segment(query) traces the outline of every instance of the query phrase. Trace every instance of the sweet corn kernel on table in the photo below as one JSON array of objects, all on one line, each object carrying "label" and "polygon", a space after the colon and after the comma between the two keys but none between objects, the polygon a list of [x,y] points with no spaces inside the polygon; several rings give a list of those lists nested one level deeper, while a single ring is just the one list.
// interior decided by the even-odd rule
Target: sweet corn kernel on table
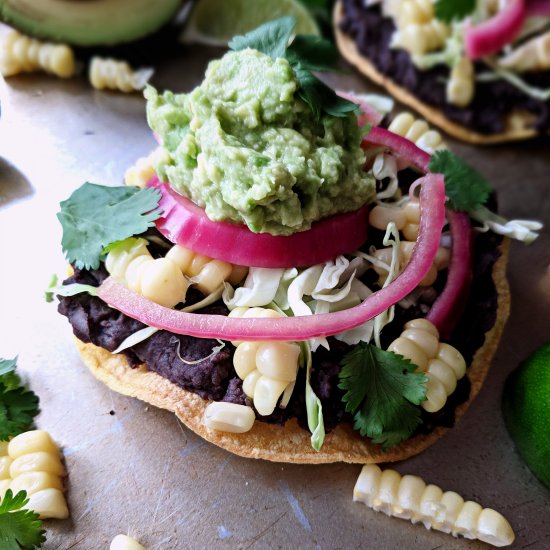
[{"label": "sweet corn kernel on table", "polygon": [[[149,549],[212,548],[395,548],[436,549],[484,548],[483,543],[460,540],[369,511],[364,505],[352,502],[352,491],[361,467],[342,464],[311,466],[276,464],[239,458],[205,442],[183,427],[173,415],[114,393],[95,380],[80,361],[67,320],[56,313],[56,306],[45,302],[42,295],[53,273],[64,274],[66,267],[60,248],[61,231],[55,216],[60,202],[85,181],[114,185],[121,184],[124,170],[156,145],[146,123],[142,96],[92,90],[84,76],[62,81],[38,74],[10,78],[2,87],[2,118],[0,122],[0,357],[19,356],[19,367],[42,400],[38,426],[49,431],[63,450],[69,476],[66,487],[71,519],[47,521],[47,549],[105,549],[116,534],[127,533]],[[535,348],[550,338],[550,142],[545,140],[480,149],[448,141],[451,146],[485,174],[498,190],[501,212],[508,217],[541,219],[548,224],[532,247],[512,243],[509,272],[512,295],[512,313],[485,386],[460,424],[428,451],[395,466],[400,472],[421,475],[425,480],[504,513],[517,533],[516,548],[550,548],[550,491],[544,488],[521,462],[504,427],[499,408],[502,386],[507,374]],[[200,83],[207,63],[219,50],[183,47],[178,57],[158,64],[154,84],[184,92]],[[364,79],[347,73],[333,78],[332,84],[361,92],[374,90]]]}]

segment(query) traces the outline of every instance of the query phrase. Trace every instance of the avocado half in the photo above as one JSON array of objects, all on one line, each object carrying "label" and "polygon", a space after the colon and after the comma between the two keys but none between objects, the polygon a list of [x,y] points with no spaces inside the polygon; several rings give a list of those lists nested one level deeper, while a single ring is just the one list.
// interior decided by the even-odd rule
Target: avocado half
[{"label": "avocado half", "polygon": [[43,39],[80,46],[114,45],[136,40],[156,31],[172,18],[182,4],[182,0],[0,0],[0,19],[27,34]]}]

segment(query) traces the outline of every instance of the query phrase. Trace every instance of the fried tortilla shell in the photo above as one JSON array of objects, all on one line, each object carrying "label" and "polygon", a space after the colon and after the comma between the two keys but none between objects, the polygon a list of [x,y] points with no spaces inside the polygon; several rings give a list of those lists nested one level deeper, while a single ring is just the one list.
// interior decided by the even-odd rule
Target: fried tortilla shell
[{"label": "fried tortilla shell", "polygon": [[530,126],[533,122],[532,117],[529,113],[520,111],[512,113],[506,121],[506,131],[495,134],[484,134],[463,126],[447,118],[442,110],[421,101],[405,88],[398,85],[389,77],[383,74],[365,57],[359,52],[353,39],[348,36],[340,30],[339,24],[342,18],[342,8],[341,3],[337,2],[334,12],[334,29],[337,46],[341,54],[349,63],[353,65],[365,76],[375,83],[385,88],[395,99],[419,112],[424,118],[440,128],[450,135],[460,140],[474,144],[485,145],[529,139],[537,136],[538,132]]},{"label": "fried tortilla shell", "polygon": [[[441,426],[428,434],[418,435],[385,452],[377,445],[362,437],[347,424],[343,424],[327,434],[321,451],[317,452],[310,446],[310,433],[299,427],[296,419],[291,419],[283,426],[256,421],[251,431],[243,434],[224,433],[207,429],[201,421],[208,402],[197,395],[181,388],[155,373],[147,370],[145,365],[132,370],[123,355],[114,355],[100,347],[77,340],[79,352],[92,374],[111,389],[125,395],[135,397],[154,406],[172,411],[190,429],[208,441],[240,456],[280,462],[314,464],[338,462],[359,463],[371,463],[400,461],[419,453],[434,443],[449,429]],[[486,335],[484,344],[476,353],[467,373],[471,383],[470,399],[456,408],[456,422],[462,416],[481,388],[496,350],[509,313],[510,297],[506,274],[506,267],[508,252],[508,241],[504,240],[501,246],[502,254],[494,265],[492,273],[498,295],[498,307],[495,325]]]}]

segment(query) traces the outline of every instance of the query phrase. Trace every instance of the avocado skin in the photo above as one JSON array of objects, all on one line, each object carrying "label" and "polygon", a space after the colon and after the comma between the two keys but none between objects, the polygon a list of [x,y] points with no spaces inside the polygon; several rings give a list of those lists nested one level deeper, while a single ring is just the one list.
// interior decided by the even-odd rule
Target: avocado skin
[{"label": "avocado skin", "polygon": [[111,46],[135,41],[155,32],[173,18],[185,0],[88,0],[84,1],[46,0],[39,2],[32,0],[0,0],[0,20],[28,35],[45,40],[85,47],[98,46]]}]

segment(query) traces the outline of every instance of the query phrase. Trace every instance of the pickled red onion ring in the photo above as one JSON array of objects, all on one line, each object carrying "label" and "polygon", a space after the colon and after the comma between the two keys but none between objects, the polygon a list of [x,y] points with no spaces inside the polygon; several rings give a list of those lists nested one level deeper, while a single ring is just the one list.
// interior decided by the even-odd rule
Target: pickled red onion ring
[{"label": "pickled red onion ring", "polygon": [[424,277],[431,267],[439,246],[440,236],[445,220],[445,196],[444,177],[439,174],[427,174],[423,179],[420,194],[421,213],[419,235],[409,262],[399,276],[386,287],[372,294],[359,305],[346,310],[332,313],[298,317],[272,318],[234,318],[221,315],[186,313],[158,305],[133,292],[110,276],[98,289],[97,295],[110,306],[148,325],[179,334],[184,334],[202,338],[212,338],[226,340],[260,341],[264,340],[297,341],[334,335],[356,327],[378,315],[410,293]]},{"label": "pickled red onion ring", "polygon": [[372,147],[383,147],[392,150],[395,154],[406,162],[408,166],[411,166],[424,173],[428,172],[431,156],[406,138],[381,127],[374,127],[363,140],[361,146],[367,150]]},{"label": "pickled red onion ring", "polygon": [[355,211],[336,215],[315,222],[309,230],[296,233],[289,236],[276,236],[265,233],[254,233],[243,225],[226,222],[215,222],[209,219],[204,210],[172,189],[169,184],[162,183],[155,176],[147,184],[161,191],[159,207],[163,212],[162,217],[156,221],[156,227],[168,240],[209,257],[226,261],[238,265],[271,268],[284,268],[310,266],[328,261],[342,254],[351,253],[360,247],[367,239],[368,225],[368,206],[366,205]]},{"label": "pickled red onion ring", "polygon": [[469,23],[465,26],[464,33],[466,54],[469,58],[474,60],[497,53],[507,44],[513,41],[520,32],[527,15],[525,0],[514,0],[490,19],[474,26]]},{"label": "pickled red onion ring", "polygon": [[443,337],[448,337],[452,331],[465,306],[465,297],[469,290],[472,277],[471,268],[472,253],[471,248],[471,227],[468,215],[462,212],[448,210],[447,215],[451,230],[452,238],[452,254],[446,284],[442,292],[434,302],[426,318],[436,326]]},{"label": "pickled red onion ring", "polygon": [[358,116],[358,123],[360,127],[366,124],[370,124],[373,126],[378,126],[383,119],[383,115],[375,109],[363,101],[353,93],[337,90],[335,94],[356,104],[361,108],[361,112]]}]

